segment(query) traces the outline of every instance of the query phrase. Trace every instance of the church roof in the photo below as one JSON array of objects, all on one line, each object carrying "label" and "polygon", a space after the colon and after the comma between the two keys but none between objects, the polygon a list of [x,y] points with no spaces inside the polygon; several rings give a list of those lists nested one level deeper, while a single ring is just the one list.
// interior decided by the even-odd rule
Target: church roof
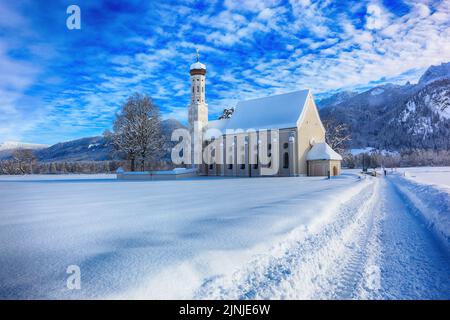
[{"label": "church roof", "polygon": [[206,70],[206,66],[204,64],[197,61],[198,62],[196,62],[192,64],[191,63],[190,70],[198,69],[202,69]]},{"label": "church roof", "polygon": [[342,157],[330,147],[327,143],[323,142],[321,143],[315,143],[307,155],[306,160],[342,160]]},{"label": "church roof", "polygon": [[243,101],[238,102],[234,112],[230,119],[211,121],[208,124],[208,128],[213,128],[221,130],[224,134],[227,129],[233,130],[240,129],[244,130],[251,129],[259,130],[262,129],[279,129],[296,127],[307,101],[310,90],[301,90],[299,91]]}]

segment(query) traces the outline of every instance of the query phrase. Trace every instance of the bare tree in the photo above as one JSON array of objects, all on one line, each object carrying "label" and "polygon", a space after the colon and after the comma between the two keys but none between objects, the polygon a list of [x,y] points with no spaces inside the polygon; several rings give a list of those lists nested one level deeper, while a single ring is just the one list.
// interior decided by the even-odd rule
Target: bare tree
[{"label": "bare tree", "polygon": [[129,98],[122,108],[121,112],[116,115],[116,119],[114,123],[112,137],[113,144],[116,150],[125,155],[126,159],[131,161],[131,170],[135,171],[135,161],[140,159],[142,171],[145,167],[145,161],[150,159],[153,160],[159,155],[162,150],[163,145],[161,131],[161,120],[159,110],[148,96],[142,95],[136,93]]},{"label": "bare tree", "polygon": [[220,120],[227,119],[231,118],[233,113],[234,113],[235,109],[232,107],[230,108],[224,108],[222,115],[220,115],[218,119]]},{"label": "bare tree", "polygon": [[32,150],[28,149],[19,149],[15,150],[12,156],[14,162],[16,162],[19,174],[33,173],[33,164],[36,160],[37,159]]},{"label": "bare tree", "polygon": [[351,135],[349,129],[347,125],[342,123],[337,123],[332,120],[324,121],[326,133],[326,141],[331,148],[341,154],[344,154],[348,143],[351,139]]}]

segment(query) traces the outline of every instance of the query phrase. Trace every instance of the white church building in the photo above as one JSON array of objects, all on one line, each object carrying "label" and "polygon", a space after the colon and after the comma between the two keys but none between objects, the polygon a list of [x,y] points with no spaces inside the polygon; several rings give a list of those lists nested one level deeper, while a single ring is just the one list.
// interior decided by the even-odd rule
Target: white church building
[{"label": "white church building", "polygon": [[[197,53],[197,61],[190,66],[191,98],[188,114],[189,126],[192,132],[195,126],[202,135],[203,145],[207,146],[219,138],[221,142],[211,153],[209,160],[197,166],[200,174],[204,175],[225,176],[242,176],[253,177],[262,175],[262,169],[272,167],[274,158],[279,161],[273,175],[282,176],[334,176],[340,174],[342,157],[329,147],[325,141],[325,129],[322,123],[311,92],[309,89],[238,102],[231,117],[227,119],[208,121],[208,105],[206,101],[206,66],[200,62]],[[258,150],[264,133],[269,133],[269,141],[266,147],[268,157],[270,161],[262,164],[258,156]],[[277,138],[271,137],[271,130],[277,130]],[[241,145],[237,141],[245,141]]]}]

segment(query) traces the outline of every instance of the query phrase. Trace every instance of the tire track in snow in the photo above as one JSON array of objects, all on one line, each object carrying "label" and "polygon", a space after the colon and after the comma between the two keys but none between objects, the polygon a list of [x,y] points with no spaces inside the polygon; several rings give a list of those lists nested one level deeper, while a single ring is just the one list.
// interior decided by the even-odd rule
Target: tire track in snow
[{"label": "tire track in snow", "polygon": [[379,293],[373,298],[384,299],[450,299],[450,254],[442,241],[424,219],[422,214],[397,185],[402,183],[402,181],[389,178],[383,180],[384,185],[382,191],[383,205],[382,209],[384,213],[383,228],[380,241],[383,245],[380,264],[381,270],[381,287]]},{"label": "tire track in snow", "polygon": [[196,298],[231,299],[301,299],[350,298],[355,297],[359,289],[363,277],[368,241],[369,243],[373,221],[373,209],[378,201],[379,188],[377,179],[372,179],[371,183],[350,199],[338,207],[330,221],[322,229],[315,233],[306,232],[306,237],[292,237],[272,250],[268,254],[256,259],[243,269],[236,272],[230,277],[217,276],[206,280],[196,294]]}]

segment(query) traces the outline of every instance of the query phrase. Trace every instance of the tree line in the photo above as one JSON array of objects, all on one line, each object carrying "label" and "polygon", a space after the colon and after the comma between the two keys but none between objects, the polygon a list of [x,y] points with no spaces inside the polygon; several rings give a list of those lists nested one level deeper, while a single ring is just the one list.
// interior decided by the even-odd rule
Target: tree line
[{"label": "tree line", "polygon": [[160,158],[166,150],[167,146],[162,136],[160,111],[149,96],[136,93],[129,97],[115,117],[112,131],[106,130],[103,135],[111,141],[114,147],[113,155],[122,160],[100,161],[69,161],[43,162],[39,161],[32,150],[26,149],[19,149],[14,151],[10,159],[0,161],[0,174],[49,174],[72,173],[113,173],[120,167],[128,171],[135,171],[139,166],[139,170],[154,169],[168,169],[170,165]]},{"label": "tree line", "polygon": [[[121,160],[97,161],[72,161],[40,162],[32,150],[22,149],[16,150],[10,159],[0,161],[0,174],[50,174],[73,173],[113,173],[120,167],[127,171],[143,170],[170,169],[172,165],[161,156],[168,151],[170,145],[163,137],[161,127],[161,117],[159,109],[149,96],[136,93],[129,97],[115,117],[112,129],[104,131],[104,136],[111,141],[114,147],[114,156]],[[418,149],[404,149],[397,153],[388,153],[374,152],[356,155],[350,154],[346,151],[352,138],[348,126],[335,120],[323,121],[326,129],[326,141],[331,147],[343,156],[343,166],[350,168],[374,168],[382,166],[387,167],[418,166],[450,166],[450,150]],[[224,109],[224,118],[232,116],[232,109]]]}]

